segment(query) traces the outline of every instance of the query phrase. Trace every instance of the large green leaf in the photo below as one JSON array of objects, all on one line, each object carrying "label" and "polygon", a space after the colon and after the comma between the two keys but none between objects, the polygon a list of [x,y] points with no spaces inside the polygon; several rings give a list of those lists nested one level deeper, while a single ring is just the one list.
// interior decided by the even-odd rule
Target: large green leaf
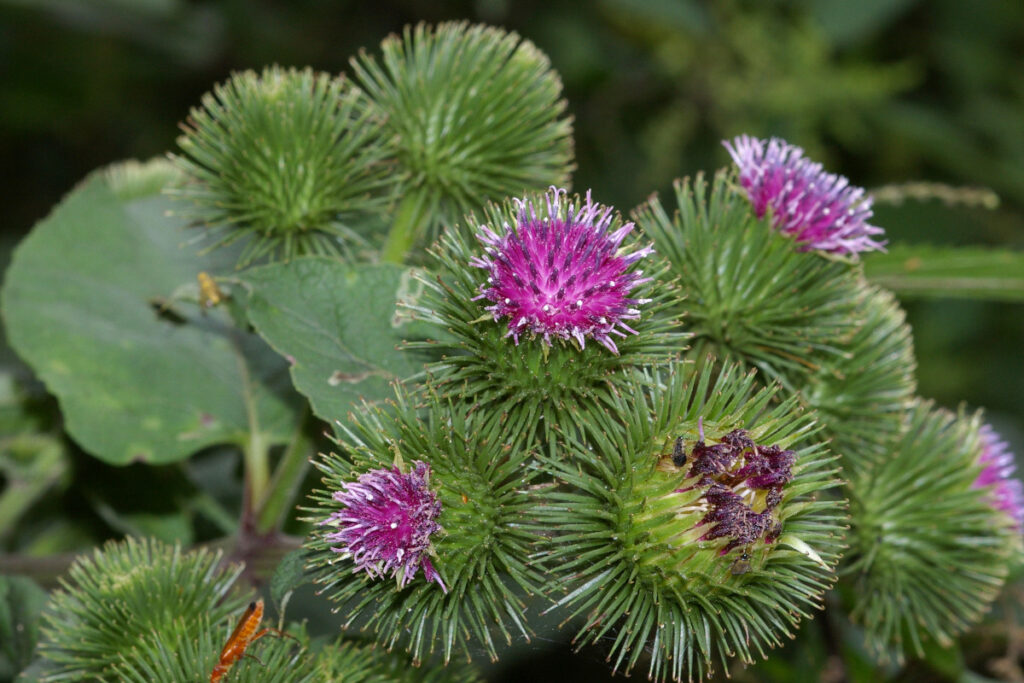
[{"label": "large green leaf", "polygon": [[899,245],[889,248],[887,253],[872,254],[864,259],[865,273],[870,280],[892,290],[902,298],[919,297],[946,297],[1019,301],[1024,301],[1024,252],[1017,252],[976,247],[941,247]]},{"label": "large green leaf", "polygon": [[195,284],[198,272],[223,270],[226,256],[200,257],[186,243],[185,225],[169,213],[173,205],[155,189],[130,186],[109,172],[91,176],[62,201],[50,216],[40,222],[16,250],[2,291],[2,307],[10,344],[35,371],[60,402],[67,430],[83,447],[101,459],[117,465],[139,460],[155,463],[173,462],[213,443],[244,443],[257,430],[264,441],[281,442],[294,429],[297,398],[288,385],[285,364],[255,335],[236,329],[221,311],[202,313],[196,304],[171,302],[172,315],[155,305]]},{"label": "large green leaf", "polygon": [[274,264],[246,271],[241,277],[250,289],[248,308],[250,320],[260,334],[291,363],[292,378],[296,388],[309,398],[315,415],[330,422],[343,418],[359,399],[378,400],[392,395],[391,382],[408,377],[422,370],[423,358],[416,353],[397,348],[403,340],[423,336],[427,328],[396,307],[396,301],[415,302],[421,287],[409,270],[393,265],[349,265],[323,257],[306,257],[284,264]]}]

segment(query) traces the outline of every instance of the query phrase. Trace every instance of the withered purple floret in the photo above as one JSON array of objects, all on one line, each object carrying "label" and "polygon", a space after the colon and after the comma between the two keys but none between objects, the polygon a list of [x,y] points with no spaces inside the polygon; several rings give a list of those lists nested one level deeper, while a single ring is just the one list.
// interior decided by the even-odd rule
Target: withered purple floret
[{"label": "withered purple floret", "polygon": [[[695,444],[689,456],[689,477],[700,476],[696,488],[707,487],[702,496],[710,508],[697,525],[714,524],[713,528],[702,536],[702,541],[728,537],[729,542],[719,551],[724,555],[738,547],[749,545],[761,539],[769,543],[777,539],[783,526],[775,519],[774,510],[781,502],[783,488],[792,478],[792,467],[795,462],[795,453],[776,446],[759,447],[744,429],[736,429],[724,435],[718,444],[708,445],[702,439]],[[749,490],[765,491],[763,512],[756,512],[735,489],[741,486]],[[677,463],[677,452],[683,450],[678,446],[673,449],[673,462]],[[684,465],[687,461],[685,455],[681,459]]]},{"label": "withered purple floret", "polygon": [[746,451],[754,449],[755,445],[745,430],[737,429],[725,435],[719,444],[708,446],[702,439],[696,443],[691,454],[693,461],[690,472],[691,476],[699,474],[704,475],[698,485],[702,486],[710,484],[713,475],[721,475],[727,473],[739,457]]},{"label": "withered purple floret", "polygon": [[781,524],[774,519],[771,507],[759,513],[755,512],[743,502],[743,498],[724,485],[715,482],[705,494],[705,499],[712,505],[710,510],[697,526],[713,523],[714,527],[703,536],[702,540],[713,540],[719,538],[730,538],[729,542],[718,552],[723,556],[739,546],[747,546],[763,538],[768,542],[774,541],[781,531]]},{"label": "withered purple floret", "polygon": [[746,454],[746,464],[736,472],[735,479],[744,480],[749,487],[757,489],[772,489],[780,487],[792,479],[791,468],[795,461],[794,452],[782,450],[777,445],[763,448],[756,448]]}]

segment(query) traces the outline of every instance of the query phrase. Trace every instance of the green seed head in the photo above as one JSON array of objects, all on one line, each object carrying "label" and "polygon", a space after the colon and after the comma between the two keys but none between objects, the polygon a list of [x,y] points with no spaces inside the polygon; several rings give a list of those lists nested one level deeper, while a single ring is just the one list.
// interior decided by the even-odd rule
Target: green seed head
[{"label": "green seed head", "polygon": [[[572,250],[580,235],[562,239],[561,232],[579,229],[595,235],[596,227],[574,224],[570,207],[592,206],[578,197],[550,200],[554,193],[537,194],[519,200],[490,205],[481,218],[467,217],[471,225],[488,226],[482,237],[469,239],[456,229],[445,235],[433,251],[436,275],[424,277],[425,294],[416,312],[448,332],[443,341],[425,346],[444,351],[445,358],[429,367],[444,393],[475,404],[480,412],[502,422],[510,433],[546,434],[556,426],[571,433],[589,412],[603,412],[609,388],[624,381],[637,368],[668,363],[684,351],[687,338],[667,312],[676,289],[665,281],[665,263],[628,233],[616,244],[609,237],[629,228],[609,208],[602,226],[609,239],[600,247],[624,264],[609,276],[580,254],[600,252],[597,248]],[[608,331],[598,327],[608,344],[594,335],[588,337],[571,323],[573,313],[586,310],[591,298],[606,296],[610,283],[634,282],[626,300],[615,300],[621,309],[629,309],[629,319],[613,320],[612,313],[591,313],[595,321],[622,322],[628,329],[615,329],[612,342]],[[557,315],[565,310],[570,321],[559,328]],[[529,258],[513,249],[526,248]],[[496,243],[490,236],[505,236]],[[506,263],[514,267],[500,271]],[[545,442],[555,444],[549,434]],[[544,241],[557,232],[559,237]]]},{"label": "green seed head", "polygon": [[516,35],[493,27],[458,22],[406,27],[401,37],[391,36],[382,42],[379,58],[364,52],[350,62],[356,78],[371,99],[394,142],[393,150],[405,178],[400,191],[406,211],[412,211],[422,219],[416,227],[417,237],[432,239],[441,227],[456,223],[464,214],[481,209],[488,202],[552,186],[566,187],[573,167],[572,122],[566,115],[561,81],[544,54],[536,46]]},{"label": "green seed head", "polygon": [[[528,560],[540,538],[522,527],[533,505],[528,486],[537,475],[536,468],[529,467],[530,454],[514,439],[484,422],[467,404],[446,402],[434,394],[408,394],[401,389],[394,404],[362,408],[342,430],[343,455],[327,454],[315,463],[323,474],[324,489],[313,491],[309,520],[317,525],[306,543],[318,582],[329,599],[345,608],[346,625],[359,621],[374,629],[378,639],[389,648],[400,645],[418,662],[434,651],[442,653],[446,662],[456,653],[468,658],[482,650],[496,659],[498,642],[527,635],[522,594],[536,591],[541,578],[537,567]],[[414,461],[430,466],[430,506],[441,504],[435,523],[441,528],[428,539],[431,570],[439,575],[437,582],[420,577],[407,581],[364,571],[354,556],[361,548],[338,546],[339,533],[356,528],[380,539],[401,531],[402,517],[416,514],[400,496],[387,498],[388,518],[376,511],[356,520],[339,514],[342,505],[335,493],[344,490],[362,474],[383,468],[410,468]]]},{"label": "green seed head", "polygon": [[863,283],[860,287],[862,302],[858,309],[858,328],[842,349],[843,353],[824,359],[818,371],[804,377],[800,390],[805,402],[818,412],[832,441],[832,448],[844,458],[844,464],[851,470],[859,469],[868,461],[888,458],[887,449],[905,430],[916,387],[915,374],[916,363],[911,332],[904,313],[890,292]]},{"label": "green seed head", "polygon": [[369,108],[362,92],[343,79],[305,69],[286,69],[274,66],[259,74],[249,71],[238,73],[203,97],[201,106],[192,110],[178,141],[183,154],[173,160],[187,175],[187,180],[171,193],[194,202],[194,209],[184,212],[213,233],[216,247],[241,240],[245,243],[239,259],[239,266],[258,260],[287,260],[301,254],[344,254],[361,240],[357,227],[366,216],[379,209],[390,170],[381,131],[382,119]]},{"label": "green seed head", "polygon": [[851,546],[844,572],[854,601],[851,617],[864,626],[868,646],[883,661],[892,655],[901,660],[906,652],[922,657],[928,641],[951,647],[954,638],[980,619],[997,596],[1013,560],[1020,556],[1020,535],[1009,517],[990,503],[988,489],[974,486],[980,471],[979,416],[966,417],[935,409],[929,402],[917,401],[909,413],[906,431],[888,445],[887,457],[855,471],[848,489],[851,501]]},{"label": "green seed head", "polygon": [[78,559],[69,571],[69,580],[52,597],[44,618],[41,654],[52,665],[52,672],[43,679],[49,681],[81,680],[124,681],[124,653],[141,652],[147,657],[159,657],[160,646],[182,636],[185,628],[191,637],[200,634],[203,638],[216,639],[208,628],[241,612],[245,599],[231,589],[242,568],[219,569],[220,555],[202,551],[188,553],[152,540],[129,540],[107,544],[91,556]]}]

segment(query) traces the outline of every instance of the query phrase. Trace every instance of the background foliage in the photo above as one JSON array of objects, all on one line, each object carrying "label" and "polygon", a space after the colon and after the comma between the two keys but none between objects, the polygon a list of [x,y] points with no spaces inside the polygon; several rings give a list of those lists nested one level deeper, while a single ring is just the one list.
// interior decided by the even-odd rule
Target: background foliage
[{"label": "background foliage", "polygon": [[[0,6],[0,138],[6,219],[0,233],[0,268],[6,264],[12,245],[91,169],[122,158],[147,158],[173,149],[177,123],[210,87],[235,69],[308,65],[331,73],[348,70],[347,57],[408,23],[463,18],[505,26],[537,43],[561,75],[575,126],[577,191],[592,188],[601,201],[627,211],[656,189],[667,199],[673,178],[725,165],[727,157],[718,140],[743,132],[784,136],[830,168],[869,188],[912,179],[988,187],[1001,197],[997,208],[985,208],[987,193],[969,194],[952,207],[938,200],[879,206],[875,217],[892,242],[1024,246],[1024,4],[949,0],[796,0],[700,3],[695,0],[599,0],[585,5],[571,0],[400,0],[382,3],[144,0],[3,0]],[[86,457],[61,435],[55,406],[4,345],[0,355],[0,487],[23,481],[46,494],[15,531],[0,538],[0,551],[39,554],[76,550],[129,531],[202,541],[231,530],[222,510],[241,495],[232,458],[220,448],[205,452],[185,465],[111,467]],[[984,405],[990,420],[1018,455],[1024,453],[1024,317],[1020,303],[933,300],[904,300],[917,345],[919,392],[948,407]],[[566,664],[560,644],[542,639],[530,645],[532,662],[506,674],[511,679]],[[568,661],[581,681],[607,675],[597,652]],[[48,453],[44,472],[18,470],[16,454],[27,448]],[[783,658],[743,675],[794,680]],[[47,435],[26,444],[9,439],[9,424]],[[825,630],[802,634],[793,651],[813,650]],[[167,490],[160,503],[124,491]]]}]

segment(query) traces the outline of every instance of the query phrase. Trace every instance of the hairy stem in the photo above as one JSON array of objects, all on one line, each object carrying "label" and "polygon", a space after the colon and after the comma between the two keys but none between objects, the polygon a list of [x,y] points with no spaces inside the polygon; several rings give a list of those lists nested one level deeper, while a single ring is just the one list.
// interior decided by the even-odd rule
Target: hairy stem
[{"label": "hairy stem", "polygon": [[422,231],[422,225],[429,212],[427,195],[421,187],[408,192],[399,205],[395,213],[395,218],[382,251],[381,260],[387,263],[402,263]]}]

